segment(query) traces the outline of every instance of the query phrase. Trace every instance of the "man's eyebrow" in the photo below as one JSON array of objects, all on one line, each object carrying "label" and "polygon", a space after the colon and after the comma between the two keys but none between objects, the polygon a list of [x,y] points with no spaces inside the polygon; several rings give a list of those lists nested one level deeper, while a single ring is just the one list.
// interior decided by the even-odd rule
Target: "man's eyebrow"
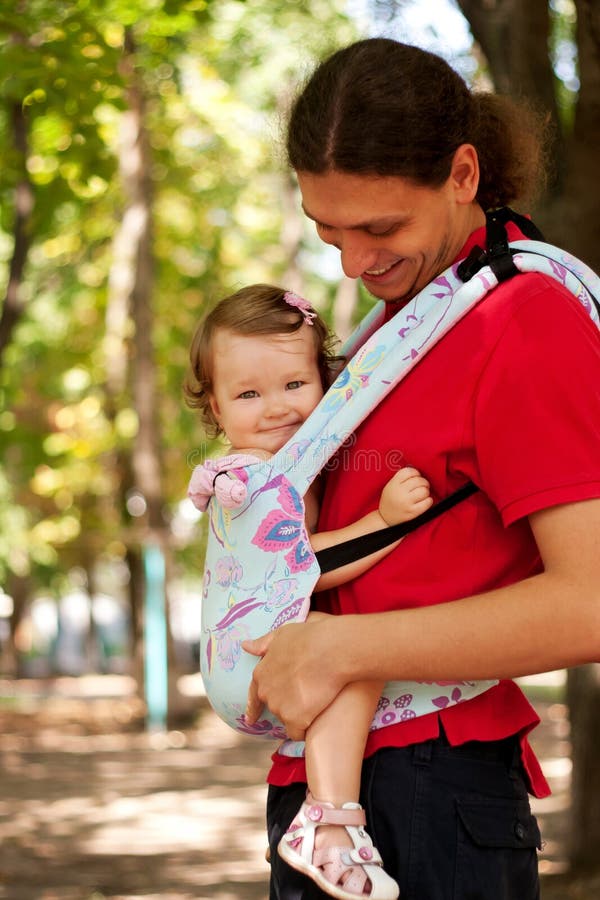
[{"label": "man's eyebrow", "polygon": [[303,204],[302,209],[306,216],[317,224],[333,228],[340,227],[344,227],[350,230],[358,230],[367,229],[375,227],[386,227],[395,224],[400,224],[404,221],[407,221],[409,217],[400,213],[395,214],[361,222],[348,226],[332,226],[325,223],[318,219],[309,212]]}]

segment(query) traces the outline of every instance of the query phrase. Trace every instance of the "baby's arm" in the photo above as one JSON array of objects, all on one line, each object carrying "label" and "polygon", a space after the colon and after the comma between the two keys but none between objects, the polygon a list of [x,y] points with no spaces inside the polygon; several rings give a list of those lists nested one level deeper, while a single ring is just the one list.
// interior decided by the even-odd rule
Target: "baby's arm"
[{"label": "baby's arm", "polygon": [[[315,552],[402,522],[410,521],[427,510],[433,503],[427,480],[413,467],[405,467],[394,474],[383,488],[378,509],[370,513],[353,523],[343,528],[327,532],[316,532],[310,536],[311,546]],[[401,542],[399,540],[375,552],[329,572],[321,576],[314,590],[319,591],[333,587],[358,577],[387,555]]]}]

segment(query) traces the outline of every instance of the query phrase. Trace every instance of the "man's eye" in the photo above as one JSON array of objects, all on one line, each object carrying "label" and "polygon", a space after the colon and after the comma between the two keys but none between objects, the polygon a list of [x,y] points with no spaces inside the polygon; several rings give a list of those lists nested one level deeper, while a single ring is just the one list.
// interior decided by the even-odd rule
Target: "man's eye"
[{"label": "man's eye", "polygon": [[288,382],[286,386],[286,389],[291,390],[295,390],[299,388],[304,384],[301,380],[296,380],[294,381]]},{"label": "man's eye", "polygon": [[369,230],[369,234],[374,237],[383,237],[388,236],[392,234],[398,230],[399,226],[395,224],[384,230]]},{"label": "man's eye", "polygon": [[251,399],[257,397],[258,395],[257,391],[253,390],[249,390],[241,393],[239,396],[240,399]]}]

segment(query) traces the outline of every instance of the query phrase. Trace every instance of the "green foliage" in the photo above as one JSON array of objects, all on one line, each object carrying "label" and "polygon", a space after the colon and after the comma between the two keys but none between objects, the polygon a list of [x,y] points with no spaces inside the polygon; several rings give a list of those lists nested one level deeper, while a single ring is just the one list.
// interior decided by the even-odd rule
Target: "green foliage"
[{"label": "green foliage", "polygon": [[[318,0],[296,4],[273,4],[263,0],[28,0],[1,14],[0,29],[0,283],[7,284],[15,218],[15,188],[23,178],[31,182],[35,203],[28,225],[31,242],[20,297],[27,308],[4,355],[0,389],[0,585],[12,571],[47,589],[85,559],[122,557],[135,525],[119,499],[123,468],[136,436],[137,418],[127,381],[116,398],[107,392],[111,354],[106,319],[114,237],[122,216],[124,202],[119,164],[119,133],[127,110],[129,74],[124,63],[133,43],[135,72],[145,94],[145,124],[152,156],[155,348],[164,469],[164,508],[182,564],[198,575],[202,525],[186,536],[179,511],[192,465],[211,448],[199,430],[195,414],[183,404],[182,388],[191,336],[205,308],[242,282],[279,279],[287,263],[280,242],[282,168],[277,147],[278,120],[291,92],[315,57],[356,37],[341,3]],[[14,145],[14,110],[25,112],[27,147],[23,156]],[[127,366],[132,353],[130,324],[120,351]],[[321,295],[327,297],[329,286],[319,285]]]}]

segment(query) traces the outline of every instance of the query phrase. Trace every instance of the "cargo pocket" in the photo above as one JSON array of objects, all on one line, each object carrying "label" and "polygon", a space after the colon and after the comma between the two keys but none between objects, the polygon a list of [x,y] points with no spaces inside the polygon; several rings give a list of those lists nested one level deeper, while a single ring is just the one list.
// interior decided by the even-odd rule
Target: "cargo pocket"
[{"label": "cargo pocket", "polygon": [[530,811],[528,802],[488,798],[482,799],[461,798],[457,800],[458,824],[457,849],[457,863],[454,900],[539,900],[539,891],[536,848],[541,848],[541,839],[537,821]]}]

